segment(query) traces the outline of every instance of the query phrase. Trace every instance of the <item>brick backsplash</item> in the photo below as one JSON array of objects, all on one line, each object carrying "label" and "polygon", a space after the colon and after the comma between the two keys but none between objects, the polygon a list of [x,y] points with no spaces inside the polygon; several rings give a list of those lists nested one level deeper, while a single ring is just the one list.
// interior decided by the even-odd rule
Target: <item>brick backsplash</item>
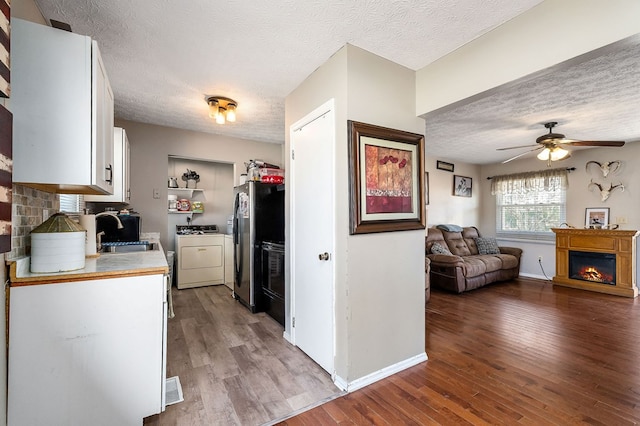
[{"label": "brick backsplash", "polygon": [[30,254],[30,232],[43,222],[43,211],[47,210],[49,216],[55,213],[59,210],[59,201],[57,195],[16,184],[14,184],[12,198],[12,247],[11,252],[7,254],[6,259],[12,259],[24,256]]}]

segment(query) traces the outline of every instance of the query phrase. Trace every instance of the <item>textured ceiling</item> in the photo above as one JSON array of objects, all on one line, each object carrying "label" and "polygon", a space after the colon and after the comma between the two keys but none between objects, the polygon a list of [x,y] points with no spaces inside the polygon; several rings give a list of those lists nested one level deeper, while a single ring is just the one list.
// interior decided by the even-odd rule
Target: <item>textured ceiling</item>
[{"label": "textured ceiling", "polygon": [[[281,0],[277,1],[147,0],[36,0],[45,18],[68,22],[75,33],[88,35],[98,41],[114,93],[116,117],[130,120],[275,143],[284,142],[284,98],[347,42],[414,70],[419,69],[541,2],[541,0],[460,0],[453,1],[431,0]],[[209,119],[205,95],[222,95],[238,100],[238,122],[219,126]],[[440,135],[447,126],[441,123],[432,130]]]},{"label": "textured ceiling", "polygon": [[[559,122],[554,132],[563,134],[568,138],[582,140],[620,140],[628,142],[640,142],[640,35],[630,38],[574,59],[543,72],[541,76],[492,90],[487,95],[453,108],[425,115],[426,125],[425,138],[429,155],[477,164],[496,163],[536,148],[535,139],[548,131],[542,124],[551,121]],[[527,145],[532,147],[500,151],[495,149]],[[526,158],[535,156],[537,151],[522,157]],[[568,147],[572,150],[585,148]]]}]

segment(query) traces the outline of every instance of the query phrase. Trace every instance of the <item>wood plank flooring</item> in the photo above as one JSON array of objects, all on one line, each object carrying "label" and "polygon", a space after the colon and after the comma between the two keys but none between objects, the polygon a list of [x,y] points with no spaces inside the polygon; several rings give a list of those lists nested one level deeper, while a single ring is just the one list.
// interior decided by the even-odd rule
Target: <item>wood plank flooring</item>
[{"label": "wood plank flooring", "polygon": [[167,407],[165,412],[145,419],[144,425],[258,425],[272,423],[306,407],[313,406],[340,395],[339,389],[333,385],[329,375],[302,352],[284,340],[282,326],[264,313],[252,314],[232,298],[230,289],[222,285],[180,290],[172,288],[175,316],[168,321],[168,334],[167,377],[179,376],[184,395],[184,401]]},{"label": "wood plank flooring", "polygon": [[281,422],[285,426],[310,425],[396,425],[459,424],[476,425],[499,424],[558,425],[632,425],[640,423],[640,300],[553,286],[547,281],[522,278],[511,282],[496,284],[459,295],[434,290],[426,311],[426,350],[430,360]]}]

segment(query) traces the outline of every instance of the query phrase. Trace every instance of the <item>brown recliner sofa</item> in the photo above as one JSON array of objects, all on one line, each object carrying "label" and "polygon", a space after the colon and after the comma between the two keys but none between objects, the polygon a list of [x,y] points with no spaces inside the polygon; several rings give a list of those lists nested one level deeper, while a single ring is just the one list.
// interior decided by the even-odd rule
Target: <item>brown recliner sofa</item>
[{"label": "brown recliner sofa", "polygon": [[[521,249],[513,247],[498,247],[500,253],[490,254],[479,254],[477,240],[480,236],[479,231],[474,227],[464,227],[461,232],[451,232],[436,228],[428,228],[428,233],[426,239],[426,256],[430,261],[430,284],[451,291],[458,293],[475,289],[494,282],[513,279],[519,276]],[[431,252],[434,242],[449,250],[452,254],[435,254]]]}]

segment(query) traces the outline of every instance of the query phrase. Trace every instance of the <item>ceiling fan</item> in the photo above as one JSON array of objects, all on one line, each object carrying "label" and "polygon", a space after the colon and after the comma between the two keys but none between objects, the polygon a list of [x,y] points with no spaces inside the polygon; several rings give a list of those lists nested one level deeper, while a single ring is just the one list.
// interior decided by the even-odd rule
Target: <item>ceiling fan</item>
[{"label": "ceiling fan", "polygon": [[589,146],[593,147],[597,146],[606,147],[619,147],[624,145],[625,141],[584,141],[565,138],[564,134],[553,133],[553,129],[558,123],[553,121],[544,123],[544,127],[549,129],[549,133],[542,135],[536,139],[536,145],[531,145],[503,148],[498,148],[497,151],[530,147],[535,147],[535,148],[508,159],[502,162],[503,164],[509,162],[525,155],[531,152],[541,150],[536,157],[541,160],[546,161],[549,167],[552,162],[566,159],[570,157],[570,152],[562,147],[563,145],[580,146]]}]

